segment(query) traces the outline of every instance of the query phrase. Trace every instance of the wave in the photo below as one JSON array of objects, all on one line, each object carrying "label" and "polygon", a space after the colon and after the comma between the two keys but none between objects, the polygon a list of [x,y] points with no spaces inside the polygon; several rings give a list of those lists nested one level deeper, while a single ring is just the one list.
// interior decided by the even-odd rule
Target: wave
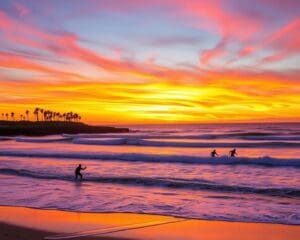
[{"label": "wave", "polygon": [[72,140],[73,143],[82,144],[100,145],[122,145],[126,144],[126,139],[122,138],[100,138],[102,139],[89,138],[91,139],[87,138],[83,139],[79,138],[76,138]]},{"label": "wave", "polygon": [[95,139],[107,138],[111,138],[140,139],[150,139],[154,138],[169,139],[175,139],[173,138],[180,139],[212,139],[212,137],[211,136],[206,134],[202,135],[196,134],[198,135],[163,135],[152,133],[154,134],[140,134],[132,133],[130,134],[123,133],[119,134],[63,134],[64,138],[65,137],[76,139]]},{"label": "wave", "polygon": [[16,137],[15,140],[17,142],[24,142],[41,143],[46,143],[53,142],[66,141],[71,140],[71,138],[63,137],[31,137],[33,138],[27,137]]},{"label": "wave", "polygon": [[245,137],[242,139],[249,140],[271,140],[288,141],[298,141],[300,140],[300,136],[247,136],[249,137]]},{"label": "wave", "polygon": [[254,148],[263,147],[274,147],[272,146],[281,147],[296,147],[300,146],[300,142],[286,142],[282,141],[256,142],[179,142],[167,141],[145,140],[143,139],[138,141],[137,145],[148,146],[158,146],[163,147],[161,146],[170,147],[196,147],[207,148],[224,147],[228,147],[232,148],[236,147],[245,148],[249,148],[256,147]]},{"label": "wave", "polygon": [[[206,180],[190,179],[162,178],[136,177],[131,177],[105,176],[101,177],[95,176],[89,176],[84,179],[84,182],[105,183],[128,185],[140,185],[148,187],[160,187],[180,189],[202,190],[218,192],[229,192],[251,194],[259,194],[275,196],[292,197],[300,197],[300,190],[295,188],[257,188],[245,186],[241,186],[225,185],[207,181]],[[38,179],[53,180],[74,181],[74,176],[66,175],[53,175],[45,173],[35,172],[23,169],[0,168],[0,174],[9,175],[32,178]]]},{"label": "wave", "polygon": [[231,157],[223,156],[214,158],[208,157],[202,157],[182,155],[167,155],[153,154],[131,153],[113,153],[105,152],[101,153],[75,152],[48,152],[36,151],[28,150],[30,151],[22,150],[18,151],[2,150],[0,152],[0,156],[30,157],[47,158],[75,159],[97,160],[108,161],[144,162],[161,163],[197,164],[220,165],[257,165],[275,167],[300,167],[300,159],[284,159],[268,157],[269,156],[253,158],[243,157]]},{"label": "wave", "polygon": [[265,132],[248,132],[220,133],[198,134],[179,134],[176,132],[172,133],[171,131],[168,135],[165,134],[161,135],[162,132],[156,132],[150,132],[147,134],[141,134],[137,132],[126,133],[116,134],[63,134],[64,137],[73,138],[123,138],[132,139],[130,138],[145,139],[158,138],[167,139],[171,138],[184,139],[212,139],[229,138],[233,138],[252,137],[250,136],[257,137],[270,136],[277,135],[277,133]]},{"label": "wave", "polygon": [[167,147],[192,147],[205,148],[228,147],[233,148],[237,147],[244,148],[251,148],[256,147],[254,148],[265,147],[300,147],[300,142],[273,141],[246,142],[205,142],[177,141],[173,141],[155,140],[151,140],[132,138],[102,138],[104,139],[98,138],[74,138],[71,142],[78,144],[101,145],[131,145],[144,146]]}]

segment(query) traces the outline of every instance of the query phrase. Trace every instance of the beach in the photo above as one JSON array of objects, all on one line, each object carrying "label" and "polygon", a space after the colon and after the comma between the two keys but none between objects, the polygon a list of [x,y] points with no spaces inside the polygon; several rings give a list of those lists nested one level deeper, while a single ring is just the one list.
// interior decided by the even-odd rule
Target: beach
[{"label": "beach", "polygon": [[[66,134],[35,137],[20,136],[0,138],[0,205],[24,206],[45,209],[55,209],[86,212],[125,212],[154,214],[196,219],[245,222],[260,222],[290,224],[300,224],[300,185],[297,177],[300,173],[300,135],[300,124],[225,124],[223,125],[186,125],[162,127],[158,126],[129,126],[130,133],[86,134]],[[79,163],[88,169],[81,171],[84,181],[74,181],[74,172]],[[229,153],[233,148],[237,148],[237,155],[230,158]],[[218,152],[218,157],[211,157],[210,153],[214,149]]]},{"label": "beach", "polygon": [[[129,126],[129,133],[85,134],[67,134],[40,136],[16,136],[0,138],[0,205],[9,207],[1,207],[2,236],[11,239],[21,234],[39,238],[59,234],[82,233],[81,238],[89,239],[93,238],[162,239],[199,239],[199,235],[206,239],[267,239],[299,239],[300,209],[300,187],[298,179],[300,172],[299,148],[300,144],[300,124],[240,124],[208,125],[187,125],[162,127],[158,126]],[[84,179],[75,181],[74,172],[79,163],[86,169],[81,171]],[[237,155],[230,158],[229,153],[233,148],[237,148]],[[102,234],[102,231],[109,231],[111,227],[118,232]],[[215,158],[209,155],[214,148],[218,154]]]},{"label": "beach", "polygon": [[152,1],[130,0],[78,0],[68,1],[0,0],[0,7],[0,207],[0,240],[74,239],[141,240],[300,240],[300,19],[300,1],[292,0],[213,0],[209,1],[191,0],[156,0]]},{"label": "beach", "polygon": [[299,226],[276,224],[250,223],[215,221],[209,221],[177,218],[166,216],[143,214],[115,213],[85,213],[50,210],[44,210],[20,207],[2,207],[0,209],[0,235],[2,240],[10,240],[21,239],[25,240],[50,239],[119,239],[127,240],[131,239],[142,240],[150,239],[154,240],[165,239],[188,239],[192,240],[201,239],[213,240],[258,239],[283,240],[287,239],[291,240],[295,240],[299,239],[300,230]]}]

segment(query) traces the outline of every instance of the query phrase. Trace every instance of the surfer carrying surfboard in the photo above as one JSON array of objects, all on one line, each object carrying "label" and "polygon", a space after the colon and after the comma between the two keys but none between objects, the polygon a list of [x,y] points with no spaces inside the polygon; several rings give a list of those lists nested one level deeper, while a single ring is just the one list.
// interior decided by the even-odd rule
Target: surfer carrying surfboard
[{"label": "surfer carrying surfboard", "polygon": [[211,157],[215,157],[218,156],[218,152],[217,154],[216,149],[214,149],[211,153]]},{"label": "surfer carrying surfboard", "polygon": [[237,154],[237,152],[235,148],[233,149],[230,151],[229,150],[230,157],[235,157]]},{"label": "surfer carrying surfboard", "polygon": [[75,179],[76,181],[79,175],[81,180],[82,180],[82,176],[83,177],[81,173],[81,170],[85,170],[86,168],[87,167],[82,167],[80,163],[77,168],[75,170]]}]

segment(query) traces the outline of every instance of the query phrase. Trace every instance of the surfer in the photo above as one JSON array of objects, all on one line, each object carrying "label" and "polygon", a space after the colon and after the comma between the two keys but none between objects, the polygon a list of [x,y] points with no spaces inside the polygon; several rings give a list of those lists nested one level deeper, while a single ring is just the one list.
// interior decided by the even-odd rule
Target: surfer
[{"label": "surfer", "polygon": [[235,148],[233,149],[230,151],[229,150],[230,157],[235,157],[235,155],[237,155],[236,149]]},{"label": "surfer", "polygon": [[87,167],[82,167],[80,163],[77,168],[75,170],[75,179],[76,181],[79,175],[81,180],[82,180],[82,176],[83,177],[80,171],[83,170],[87,169],[85,168]]},{"label": "surfer", "polygon": [[217,151],[216,153],[216,149],[214,149],[211,153],[211,157],[215,157],[218,156]]}]

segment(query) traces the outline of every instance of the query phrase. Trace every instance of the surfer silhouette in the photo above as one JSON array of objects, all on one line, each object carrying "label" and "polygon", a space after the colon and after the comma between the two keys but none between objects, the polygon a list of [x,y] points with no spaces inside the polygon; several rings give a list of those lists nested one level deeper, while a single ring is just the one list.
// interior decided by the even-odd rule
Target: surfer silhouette
[{"label": "surfer silhouette", "polygon": [[80,163],[77,168],[75,170],[75,181],[76,179],[77,181],[78,175],[82,181],[82,179],[83,177],[81,173],[81,170],[85,170],[86,168],[87,167],[82,167]]},{"label": "surfer silhouette", "polygon": [[237,155],[236,149],[235,148],[233,149],[230,151],[229,150],[230,157],[235,157],[235,155]]},{"label": "surfer silhouette", "polygon": [[216,149],[214,149],[211,153],[211,157],[215,157],[218,156],[217,151],[216,153]]}]

